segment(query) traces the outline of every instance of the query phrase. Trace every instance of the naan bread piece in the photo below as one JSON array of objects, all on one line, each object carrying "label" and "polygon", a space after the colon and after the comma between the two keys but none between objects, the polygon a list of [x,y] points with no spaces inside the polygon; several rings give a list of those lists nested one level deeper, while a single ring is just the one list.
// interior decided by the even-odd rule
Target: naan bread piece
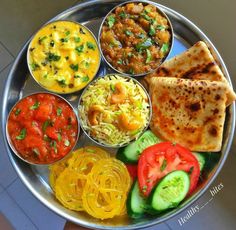
[{"label": "naan bread piece", "polygon": [[150,95],[152,103],[153,114],[150,126],[152,131],[161,139],[178,143],[193,151],[205,152],[206,151],[216,152],[221,150],[222,139],[224,122],[228,88],[228,84],[220,81],[194,80],[164,77],[150,78]]},{"label": "naan bread piece", "polygon": [[[151,77],[173,77],[180,78],[197,80],[201,80],[220,81],[228,83],[221,70],[215,61],[207,46],[204,42],[200,41],[194,45],[184,52],[170,59],[165,61],[155,72],[146,76],[145,79],[146,83],[149,85]],[[227,98],[227,106],[233,102],[236,99],[236,95],[231,87],[229,87]]]}]

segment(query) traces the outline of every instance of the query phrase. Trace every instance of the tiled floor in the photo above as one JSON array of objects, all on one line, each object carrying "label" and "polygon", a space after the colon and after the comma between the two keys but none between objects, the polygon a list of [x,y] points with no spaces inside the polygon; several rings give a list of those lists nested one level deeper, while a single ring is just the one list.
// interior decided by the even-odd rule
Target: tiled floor
[{"label": "tiled floor", "polygon": [[[28,0],[1,0],[0,15],[0,93],[4,88],[4,83],[12,63],[18,52],[23,44],[39,26],[47,20],[61,11],[75,4],[77,0],[59,0],[55,1],[51,0],[32,1]],[[59,230],[63,229],[65,220],[48,209],[37,200],[26,188],[20,180],[10,163],[6,152],[2,138],[0,138],[0,213],[3,213],[15,229],[24,230],[32,230],[36,229],[49,230]],[[234,136],[234,141],[231,151],[223,169],[211,187],[223,183],[224,187],[221,191],[219,191],[207,205],[189,218],[189,209],[183,212],[176,217],[162,224],[148,229],[152,230],[156,229],[161,230],[179,229],[186,230],[191,229],[196,230],[201,229],[205,230],[212,229],[219,230],[224,229],[228,230],[235,229],[236,224],[236,220],[235,216],[236,212],[235,198],[236,188],[235,173],[236,157],[234,152],[236,151],[236,139]],[[236,89],[236,80],[235,49],[236,33],[233,29],[236,18],[234,12],[236,5],[235,0],[220,1],[196,1],[192,0],[187,2],[183,0],[176,1],[166,0],[160,0],[159,2],[172,8],[178,11],[191,19],[205,31],[216,45],[223,57],[231,74],[234,86]],[[211,197],[209,189],[200,199],[191,206],[193,208],[198,205],[199,207],[206,203]],[[211,7],[214,2],[214,8]],[[185,223],[181,223],[184,219]]]}]

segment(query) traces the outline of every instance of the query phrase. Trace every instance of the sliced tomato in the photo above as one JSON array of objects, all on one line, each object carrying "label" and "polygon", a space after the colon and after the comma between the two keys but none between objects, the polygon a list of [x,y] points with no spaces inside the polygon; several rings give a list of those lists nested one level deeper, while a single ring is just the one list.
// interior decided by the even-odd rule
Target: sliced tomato
[{"label": "sliced tomato", "polygon": [[131,164],[126,164],[126,166],[132,179],[134,180],[137,176],[137,167],[139,166]]},{"label": "sliced tomato", "polygon": [[189,194],[193,192],[197,185],[200,173],[200,169],[199,164],[195,156],[187,149],[183,147],[178,144],[174,144],[170,142],[164,142],[151,146],[144,150],[141,155],[138,162],[138,178],[140,189],[145,196],[149,195],[152,189],[160,179],[164,177],[167,174],[175,170],[182,170],[188,172],[190,176],[190,185]]}]

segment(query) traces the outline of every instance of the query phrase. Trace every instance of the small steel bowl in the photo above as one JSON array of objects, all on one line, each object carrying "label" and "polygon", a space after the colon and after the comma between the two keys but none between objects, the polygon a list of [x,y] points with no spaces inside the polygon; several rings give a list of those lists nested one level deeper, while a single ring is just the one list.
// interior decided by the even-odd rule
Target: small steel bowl
[{"label": "small steel bowl", "polygon": [[[174,38],[174,33],[172,24],[170,20],[166,14],[156,5],[153,3],[149,1],[139,0],[134,0],[130,1],[124,2],[116,6],[111,10],[110,10],[104,18],[100,26],[98,37],[99,44],[99,48],[102,56],[105,61],[105,62],[110,68],[116,72],[120,73],[120,74],[129,76],[134,77],[139,77],[144,76],[153,72],[165,61],[171,52],[172,48],[173,48]],[[101,35],[103,26],[108,16],[118,7],[124,6],[125,5],[129,3],[142,3],[145,5],[150,5],[154,6],[157,10],[163,17],[167,19],[170,29],[171,37],[170,42],[170,46],[169,50],[166,54],[165,57],[162,58],[159,64],[159,65],[156,66],[156,68],[148,72],[137,74],[131,74],[122,72],[118,70],[109,62],[108,61],[103,53],[103,51],[101,45]]]},{"label": "small steel bowl", "polygon": [[[73,107],[67,100],[62,97],[58,95],[53,93],[43,92],[36,92],[38,93],[33,93],[26,96],[22,98],[17,102],[15,104],[10,111],[7,118],[6,123],[6,138],[9,145],[11,149],[17,157],[18,157],[25,162],[31,165],[50,165],[60,161],[71,153],[76,145],[79,137],[80,130],[79,121],[76,113]],[[77,123],[78,130],[77,131],[76,138],[75,142],[73,146],[71,146],[71,150],[65,155],[60,158],[59,158],[54,161],[47,163],[38,163],[32,162],[23,158],[19,152],[16,149],[12,141],[8,131],[8,124],[10,115],[13,111],[13,110],[18,104],[20,102],[28,97],[36,95],[38,95],[39,94],[44,94],[51,95],[63,101],[71,108],[75,115]]]},{"label": "small steel bowl", "polygon": [[[104,76],[101,76],[96,79],[93,81],[85,88],[80,97],[78,105],[78,114],[79,122],[83,131],[88,138],[97,144],[104,147],[113,148],[118,148],[126,146],[132,142],[133,141],[139,138],[145,131],[149,126],[151,120],[152,114],[152,106],[150,97],[146,90],[139,81],[129,76],[117,74],[116,73],[114,74],[108,74]],[[123,144],[111,145],[99,142],[96,138],[93,138],[83,126],[83,120],[80,115],[80,107],[82,104],[82,98],[84,94],[88,89],[90,85],[94,84],[100,79],[104,77],[111,76],[115,76],[113,75],[128,79],[132,80],[135,84],[137,84],[142,88],[148,99],[149,109],[149,115],[148,119],[147,124],[139,134],[138,136],[133,139],[129,140],[128,142]]]},{"label": "small steel bowl", "polygon": [[97,68],[93,77],[89,80],[85,86],[79,89],[76,89],[69,92],[61,92],[48,88],[43,85],[36,79],[32,70],[30,66],[30,52],[31,44],[34,38],[38,33],[42,29],[49,25],[54,24],[58,22],[67,22],[76,24],[83,28],[85,30],[89,32],[92,37],[93,37],[97,47],[98,47],[99,50],[99,45],[97,40],[95,36],[92,31],[85,26],[75,21],[67,20],[57,20],[47,23],[40,28],[32,37],[27,49],[27,63],[29,71],[34,80],[43,88],[53,93],[62,94],[68,94],[76,92],[81,90],[89,84],[89,82],[91,82],[97,74],[99,70],[101,62],[101,54],[99,51],[99,62],[97,66]]}]

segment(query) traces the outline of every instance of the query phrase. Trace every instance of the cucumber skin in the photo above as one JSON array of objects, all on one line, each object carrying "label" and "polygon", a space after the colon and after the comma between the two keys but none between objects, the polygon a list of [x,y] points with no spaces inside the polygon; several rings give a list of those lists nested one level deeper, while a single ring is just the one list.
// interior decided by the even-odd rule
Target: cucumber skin
[{"label": "cucumber skin", "polygon": [[[152,140],[156,139],[153,141],[153,145],[161,142],[161,140],[153,133],[149,130],[147,130],[136,140],[127,146],[119,148],[116,154],[116,158],[120,160],[125,163],[133,164],[137,164],[138,160],[138,156],[137,159],[131,159],[126,157],[126,151],[129,151],[130,145],[133,145],[134,152],[138,150],[134,150],[138,148],[137,146],[139,141],[140,141],[143,136],[147,135],[147,133],[151,133],[148,135],[152,135]],[[146,148],[150,146],[152,145],[147,145]],[[137,153],[137,155],[142,153],[140,152],[141,153]]]},{"label": "cucumber skin", "polygon": [[[143,217],[145,215],[146,207],[143,208],[143,212],[142,213],[138,213],[132,210],[132,197],[135,187],[136,183],[138,183],[137,179],[135,179],[130,190],[128,195],[126,205],[128,217],[129,215],[132,218],[137,219]],[[138,187],[139,189],[139,184]]]},{"label": "cucumber skin", "polygon": [[194,156],[195,156],[198,161],[200,169],[201,173],[204,168],[206,164],[206,158],[203,153],[196,152],[192,152]]},{"label": "cucumber skin", "polygon": [[[157,210],[152,207],[153,197],[156,191],[156,190],[158,187],[162,182],[165,178],[166,176],[176,171],[173,171],[171,172],[162,178],[153,188],[151,192],[148,197],[147,202],[146,208],[146,212],[152,215],[157,215],[161,213],[165,212],[169,210],[177,207],[182,200],[178,202],[175,203],[175,205],[168,208],[164,210]],[[183,171],[181,170],[175,170],[178,171]],[[189,181],[189,185],[190,187],[190,183]],[[185,172],[187,174],[184,170],[183,172]]]}]

